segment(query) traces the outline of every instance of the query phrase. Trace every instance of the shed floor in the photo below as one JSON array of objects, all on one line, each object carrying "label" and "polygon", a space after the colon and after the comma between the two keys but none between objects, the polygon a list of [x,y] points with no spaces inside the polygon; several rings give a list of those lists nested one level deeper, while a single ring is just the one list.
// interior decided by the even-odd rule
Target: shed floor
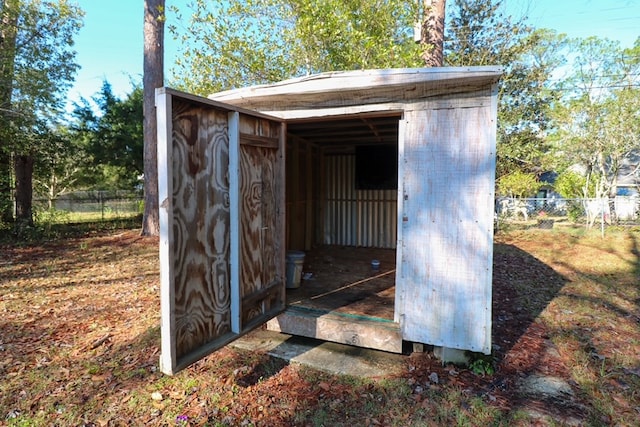
[{"label": "shed floor", "polygon": [[[331,312],[367,318],[376,318],[393,321],[394,316],[395,284],[395,249],[345,247],[341,246],[321,246],[306,252],[303,273],[307,279],[303,279],[299,288],[287,289],[287,306],[294,308],[302,308],[327,313]],[[381,261],[378,271],[373,269],[371,263],[373,259]]]}]

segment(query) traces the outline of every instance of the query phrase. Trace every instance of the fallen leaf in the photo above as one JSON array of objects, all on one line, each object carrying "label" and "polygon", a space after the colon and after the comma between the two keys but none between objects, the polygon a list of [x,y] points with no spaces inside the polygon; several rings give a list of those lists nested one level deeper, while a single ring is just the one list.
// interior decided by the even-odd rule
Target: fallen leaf
[{"label": "fallen leaf", "polygon": [[184,398],[185,394],[184,391],[173,391],[169,393],[169,397],[172,399],[179,399],[177,400]]}]

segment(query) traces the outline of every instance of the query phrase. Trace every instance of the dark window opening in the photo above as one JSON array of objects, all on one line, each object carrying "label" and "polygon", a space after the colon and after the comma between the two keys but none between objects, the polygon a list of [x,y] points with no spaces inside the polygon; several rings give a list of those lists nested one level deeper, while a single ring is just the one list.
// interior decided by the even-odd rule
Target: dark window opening
[{"label": "dark window opening", "polygon": [[390,190],[397,189],[397,166],[398,160],[397,147],[394,145],[366,145],[362,146],[356,146],[356,189],[361,190]]}]

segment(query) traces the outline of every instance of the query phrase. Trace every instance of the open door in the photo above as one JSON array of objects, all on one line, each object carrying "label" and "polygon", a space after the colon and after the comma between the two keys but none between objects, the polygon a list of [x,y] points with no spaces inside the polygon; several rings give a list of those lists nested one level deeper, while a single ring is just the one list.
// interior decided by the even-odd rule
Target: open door
[{"label": "open door", "polygon": [[284,186],[284,148],[286,129],[283,123],[272,117],[161,87],[156,94],[158,125],[158,166],[160,213],[161,337],[160,365],[162,372],[171,375],[253,329],[285,309]]}]

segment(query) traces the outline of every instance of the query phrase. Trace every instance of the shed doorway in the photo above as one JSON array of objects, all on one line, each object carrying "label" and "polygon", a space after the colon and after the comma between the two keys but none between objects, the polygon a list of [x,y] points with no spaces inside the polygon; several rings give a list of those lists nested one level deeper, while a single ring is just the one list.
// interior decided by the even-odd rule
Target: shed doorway
[{"label": "shed doorway", "polygon": [[395,352],[402,352],[402,342],[399,324],[395,320],[395,297],[397,221],[398,151],[399,113],[385,113],[287,122],[286,185],[286,249],[305,251],[303,274],[300,286],[286,290],[287,310],[267,324],[268,328],[286,333]]}]

